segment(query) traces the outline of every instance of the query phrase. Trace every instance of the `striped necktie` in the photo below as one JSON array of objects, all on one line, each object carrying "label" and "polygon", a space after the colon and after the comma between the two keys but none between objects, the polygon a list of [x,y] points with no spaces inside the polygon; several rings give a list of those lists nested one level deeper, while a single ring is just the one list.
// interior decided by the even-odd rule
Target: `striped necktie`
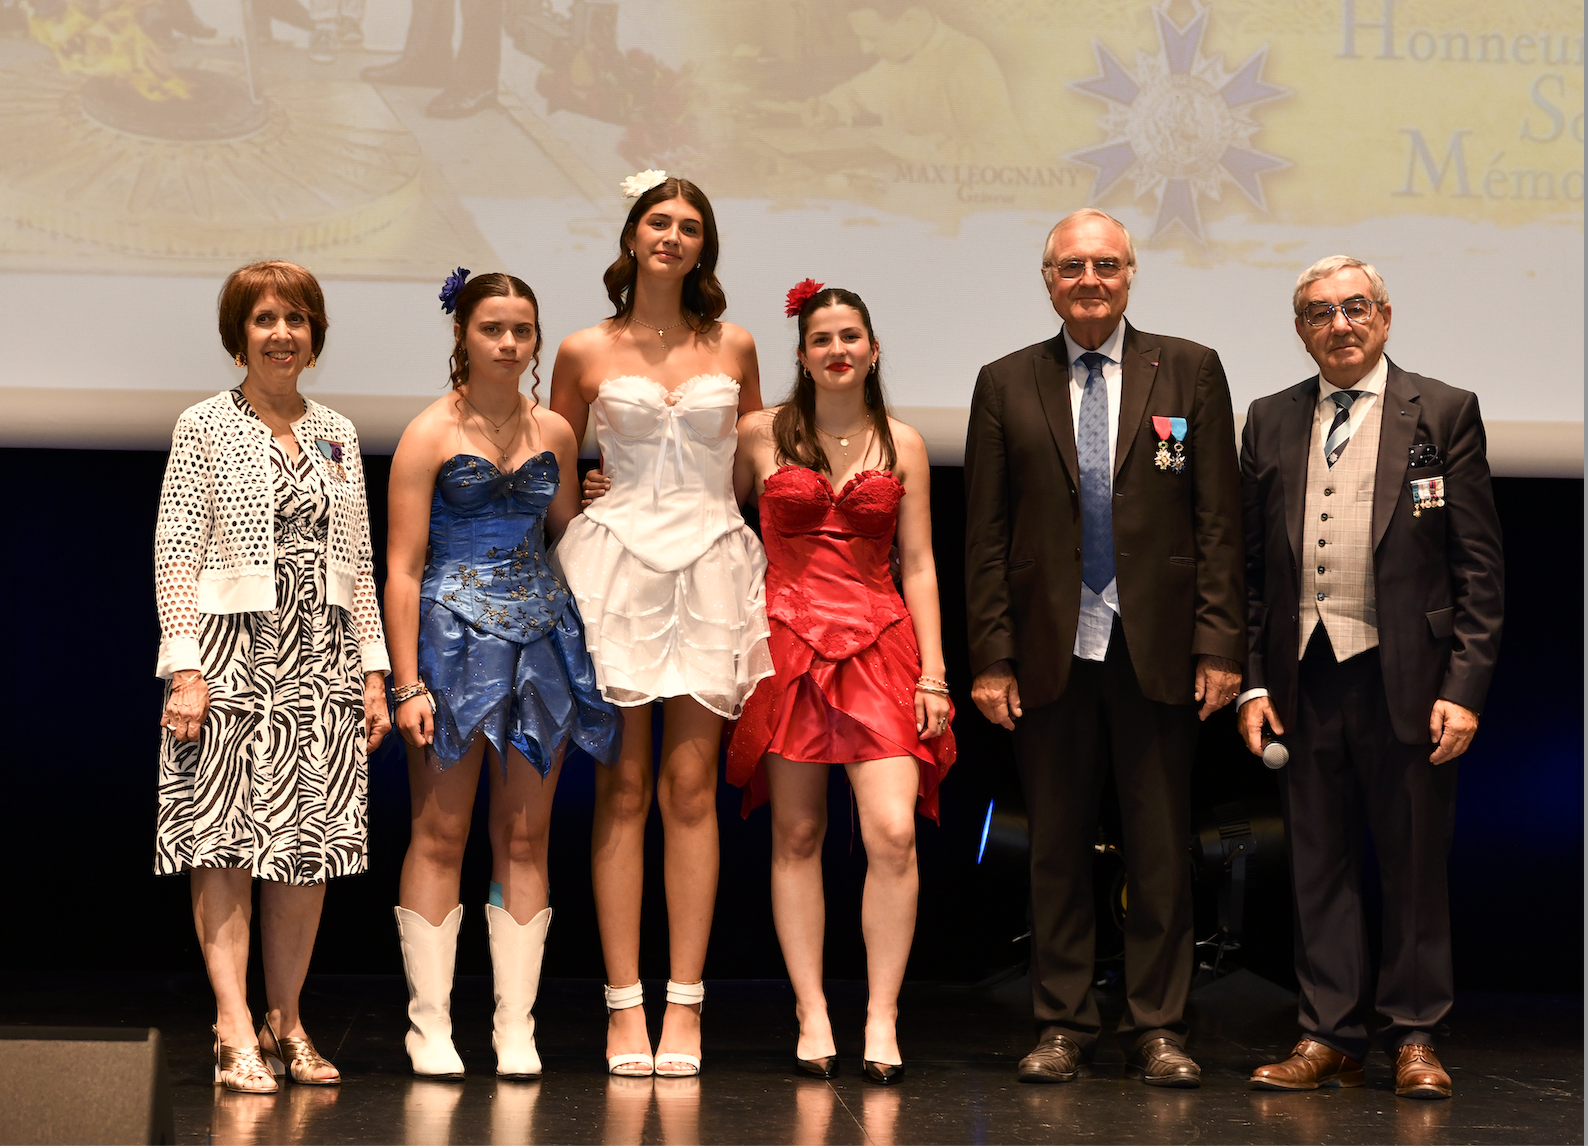
[{"label": "striped necktie", "polygon": [[1349,422],[1350,410],[1355,401],[1369,392],[1362,390],[1340,390],[1329,396],[1337,406],[1337,411],[1330,427],[1325,444],[1325,455],[1327,463],[1331,468],[1335,465],[1350,439],[1351,433]]}]

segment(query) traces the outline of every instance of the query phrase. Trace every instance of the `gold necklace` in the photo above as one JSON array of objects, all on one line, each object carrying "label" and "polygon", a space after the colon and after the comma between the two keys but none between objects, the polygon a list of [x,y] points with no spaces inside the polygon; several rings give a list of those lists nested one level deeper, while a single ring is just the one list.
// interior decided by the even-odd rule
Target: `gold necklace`
[{"label": "gold necklace", "polygon": [[[470,411],[484,436],[499,452],[498,468],[505,471],[510,459],[508,449],[500,444],[492,434],[485,430],[483,423],[491,425],[498,431],[511,420],[520,416],[522,411],[522,396],[520,395],[513,413],[501,423],[494,423],[475,408],[466,395],[460,394],[459,396]],[[516,429],[509,438],[508,447],[512,445],[517,435]]]},{"label": "gold necklace", "polygon": [[824,430],[818,424],[816,428],[818,433],[838,441],[840,445],[846,449],[846,457],[850,438],[864,429],[869,428],[870,424],[869,420],[855,430],[849,431],[842,435],[832,433]]},{"label": "gold necklace", "polygon": [[690,320],[687,315],[678,321],[665,327],[657,327],[643,321],[635,319],[638,324],[647,329],[655,330],[664,349],[669,349],[668,345],[665,341],[665,332],[686,324]]},{"label": "gold necklace", "polygon": [[[271,432],[273,437],[292,436],[291,425],[295,418],[289,418],[280,428],[276,427],[266,415],[266,411],[248,397],[245,389],[240,385],[239,390],[255,415]],[[300,418],[306,415],[306,400],[299,393],[300,409],[300,414],[296,416]]]}]

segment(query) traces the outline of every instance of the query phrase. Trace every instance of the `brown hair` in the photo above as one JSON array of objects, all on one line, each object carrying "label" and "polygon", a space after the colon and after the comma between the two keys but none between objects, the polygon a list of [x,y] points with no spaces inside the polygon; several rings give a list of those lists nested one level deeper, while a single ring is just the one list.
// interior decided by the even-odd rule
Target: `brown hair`
[{"label": "brown hair", "polygon": [[310,323],[312,352],[316,357],[322,350],[328,325],[323,292],[315,277],[303,267],[282,260],[270,260],[247,265],[232,272],[225,281],[218,299],[218,327],[223,346],[234,359],[247,350],[244,328],[258,300],[267,293],[274,292],[283,302],[303,312]]},{"label": "brown hair", "polygon": [[[778,461],[827,473],[832,473],[828,458],[821,445],[815,422],[815,383],[807,368],[800,365],[792,391],[775,413],[772,427]],[[867,413],[881,449],[881,468],[890,471],[897,465],[897,454],[889,423],[880,374],[880,349],[877,360],[867,375],[864,384],[864,399]],[[798,314],[799,347],[804,350],[809,321],[819,309],[842,305],[851,307],[859,313],[869,338],[875,347],[876,339],[869,310],[859,295],[841,288],[827,287],[806,300]]]},{"label": "brown hair", "polygon": [[629,212],[620,236],[618,257],[604,272],[603,279],[609,299],[614,307],[613,319],[626,323],[632,312],[638,261],[629,253],[640,222],[656,204],[680,197],[700,213],[703,225],[703,242],[697,266],[685,277],[682,296],[684,309],[698,317],[699,326],[692,319],[690,326],[698,332],[708,328],[726,309],[726,295],[715,273],[720,251],[719,236],[713,210],[708,199],[696,184],[686,179],[670,177],[640,196]]},{"label": "brown hair", "polygon": [[521,279],[504,273],[495,272],[480,275],[468,281],[458,293],[453,317],[455,324],[455,344],[449,360],[451,385],[455,391],[469,380],[469,369],[465,338],[473,312],[484,299],[494,297],[519,297],[531,302],[535,312],[535,347],[531,363],[533,401],[538,406],[538,364],[543,341],[538,302],[532,289]]}]

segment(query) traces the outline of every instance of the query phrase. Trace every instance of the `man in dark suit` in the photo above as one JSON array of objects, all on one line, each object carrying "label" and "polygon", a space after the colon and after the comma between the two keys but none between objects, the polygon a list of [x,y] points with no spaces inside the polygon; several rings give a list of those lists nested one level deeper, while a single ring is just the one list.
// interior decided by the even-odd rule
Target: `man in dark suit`
[{"label": "man in dark suit", "polygon": [[[1378,1035],[1396,1057],[1396,1094],[1421,1098],[1449,1098],[1451,1083],[1432,1047],[1433,1032],[1450,1008],[1453,992],[1446,866],[1455,807],[1456,759],[1469,747],[1494,670],[1503,615],[1503,556],[1476,396],[1399,368],[1384,355],[1392,314],[1384,282],[1372,265],[1333,255],[1302,273],[1293,296],[1296,330],[1319,367],[1319,375],[1251,405],[1241,451],[1248,596],[1248,659],[1238,725],[1251,751],[1260,754],[1268,729],[1287,740],[1291,760],[1278,778],[1292,862],[1296,967],[1302,1037],[1289,1059],[1258,1068],[1251,1080],[1264,1089],[1314,1089],[1324,1084],[1360,1085],[1377,1009],[1384,1021]],[[1382,959],[1374,1005],[1361,891],[1365,827],[1373,834],[1383,893]]]},{"label": "man in dark suit", "polygon": [[983,367],[972,400],[966,449],[968,618],[974,701],[987,718],[1011,730],[1031,829],[1032,993],[1039,1044],[1019,1065],[1022,1081],[1067,1082],[1091,1056],[1101,1025],[1092,989],[1095,949],[1092,880],[1099,801],[1110,767],[1119,797],[1129,878],[1125,934],[1128,1007],[1120,1025],[1132,1070],[1154,1086],[1197,1086],[1201,1071],[1185,1051],[1184,1007],[1192,971],[1192,910],[1189,880],[1189,777],[1200,719],[1235,699],[1244,649],[1238,472],[1229,390],[1216,352],[1188,341],[1140,332],[1122,320],[1137,260],[1127,230],[1101,211],[1086,209],[1064,218],[1050,234],[1041,267],[1062,333]]}]

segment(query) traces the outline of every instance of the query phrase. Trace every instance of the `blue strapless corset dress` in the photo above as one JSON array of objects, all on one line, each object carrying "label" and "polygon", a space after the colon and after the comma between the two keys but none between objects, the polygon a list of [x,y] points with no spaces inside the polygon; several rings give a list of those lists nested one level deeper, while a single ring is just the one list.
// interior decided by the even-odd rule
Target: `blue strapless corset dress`
[{"label": "blue strapless corset dress", "polygon": [[622,720],[619,710],[601,696],[577,607],[546,561],[543,520],[560,482],[555,455],[543,451],[507,475],[482,458],[461,454],[443,463],[436,480],[429,535],[430,556],[421,585],[418,667],[436,702],[434,753],[444,768],[459,760],[482,733],[504,761],[507,746],[515,747],[543,776],[549,772],[556,749],[568,738],[601,763],[614,763],[618,754]]}]

